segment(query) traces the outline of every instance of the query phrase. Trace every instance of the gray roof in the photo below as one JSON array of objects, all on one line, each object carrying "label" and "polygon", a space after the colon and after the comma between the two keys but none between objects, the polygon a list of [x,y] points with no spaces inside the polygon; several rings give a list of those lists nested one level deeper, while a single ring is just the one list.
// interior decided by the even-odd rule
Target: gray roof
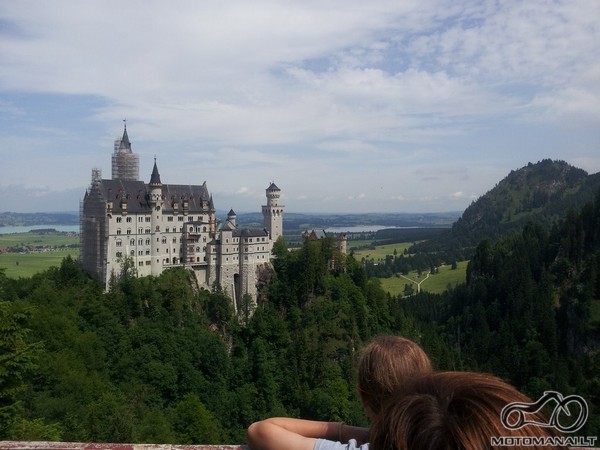
[{"label": "gray roof", "polygon": [[274,182],[271,182],[270,186],[266,189],[270,191],[274,190],[279,191],[280,189],[276,186]]},{"label": "gray roof", "polygon": [[251,229],[246,228],[242,229],[237,229],[233,231],[232,236],[235,237],[259,237],[268,236],[268,233],[266,229]]},{"label": "gray roof", "polygon": [[[150,211],[151,207],[148,202],[148,197],[149,190],[146,184],[142,181],[102,179],[100,185],[104,200],[113,202],[113,209],[119,209],[119,204],[123,199],[127,204],[127,210],[132,213],[139,212],[146,212]],[[162,196],[164,203],[163,210],[167,212],[172,212],[175,210],[174,205],[177,204],[177,211],[181,212],[183,209],[183,201],[187,199],[188,205],[188,209],[190,213],[207,212],[210,198],[205,182],[203,185],[190,185],[164,184],[161,186]]]}]

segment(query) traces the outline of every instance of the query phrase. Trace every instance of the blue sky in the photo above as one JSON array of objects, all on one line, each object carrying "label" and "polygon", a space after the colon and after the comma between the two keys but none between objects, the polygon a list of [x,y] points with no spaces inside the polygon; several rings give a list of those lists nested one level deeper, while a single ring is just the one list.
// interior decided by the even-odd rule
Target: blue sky
[{"label": "blue sky", "polygon": [[595,0],[461,1],[396,0],[290,1],[65,1],[1,1],[0,7],[0,211],[75,211],[90,181],[92,168],[100,168],[104,178],[109,178],[113,141],[122,134],[125,117],[134,151],[140,154],[140,176],[148,182],[155,156],[164,183],[202,184],[205,180],[219,210],[260,211],[265,189],[272,180],[282,189],[282,201],[289,212],[424,212],[461,211],[513,170],[546,158],[564,160],[593,174],[600,170],[600,2]]}]

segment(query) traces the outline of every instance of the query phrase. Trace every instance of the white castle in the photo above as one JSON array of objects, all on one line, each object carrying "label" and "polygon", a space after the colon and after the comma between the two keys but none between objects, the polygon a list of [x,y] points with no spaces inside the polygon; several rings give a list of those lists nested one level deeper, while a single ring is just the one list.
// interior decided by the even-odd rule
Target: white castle
[{"label": "white castle", "polygon": [[267,203],[262,208],[264,229],[239,228],[236,223],[236,214],[232,209],[223,223],[219,224],[215,216],[215,208],[205,182],[201,185],[163,184],[155,161],[149,184],[139,180],[139,158],[132,150],[125,125],[122,138],[116,140],[112,160],[112,179],[102,179],[100,169],[93,169],[91,184],[80,205],[81,249],[80,262],[84,270],[101,281],[108,288],[111,277],[120,273],[124,261],[129,260],[136,270],[138,276],[159,275],[168,268],[181,267],[192,269],[200,286],[210,288],[217,283],[232,299],[236,313],[244,294],[249,294],[255,303],[262,274],[269,272],[272,245],[283,232],[283,218],[284,206],[279,204],[280,190],[273,182],[266,190]]}]

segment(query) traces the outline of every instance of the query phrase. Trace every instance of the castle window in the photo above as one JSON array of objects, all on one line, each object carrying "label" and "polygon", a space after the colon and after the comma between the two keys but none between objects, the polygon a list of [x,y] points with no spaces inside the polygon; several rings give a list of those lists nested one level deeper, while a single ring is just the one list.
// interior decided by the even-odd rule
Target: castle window
[{"label": "castle window", "polygon": [[138,255],[141,256],[143,256],[143,252],[144,253],[141,249],[139,252],[138,250]]},{"label": "castle window", "polygon": [[193,216],[189,216],[188,219],[189,222],[192,222],[193,220]]},{"label": "castle window", "polygon": [[130,235],[131,234],[131,230],[129,227],[127,230],[127,234]]},{"label": "castle window", "polygon": [[122,217],[117,217],[116,220],[117,223],[121,223],[122,221]]},{"label": "castle window", "polygon": [[143,245],[143,239],[139,239],[138,242],[139,245]]},{"label": "castle window", "polygon": [[139,261],[138,264],[138,266],[143,266],[143,261]]},{"label": "castle window", "polygon": [[203,227],[203,232],[206,232],[207,230],[206,226]]},{"label": "castle window", "polygon": [[162,243],[165,244],[167,243],[166,237],[163,237],[162,239]]},{"label": "castle window", "polygon": [[150,243],[150,239],[146,239],[146,245],[150,245],[151,241]]},{"label": "castle window", "polygon": [[178,216],[178,221],[184,221],[184,217],[182,216]]},{"label": "castle window", "polygon": [[173,243],[177,243],[177,238],[174,237],[172,240]]},{"label": "castle window", "polygon": [[122,257],[122,252],[116,252],[116,257],[118,258]]},{"label": "castle window", "polygon": [[127,217],[126,220],[126,222],[131,223],[132,219],[131,217]]},{"label": "castle window", "polygon": [[135,245],[135,239],[130,239],[130,245],[133,245],[131,246]]},{"label": "castle window", "polygon": [[134,256],[135,254],[134,250],[131,250],[130,252],[130,256]]},{"label": "castle window", "polygon": [[150,228],[146,228],[145,230],[145,234],[149,234],[151,233],[151,229]]},{"label": "castle window", "polygon": [[167,233],[171,232],[170,231],[170,229],[168,226],[165,231]]},{"label": "castle window", "polygon": [[119,235],[121,234],[121,230],[119,227],[116,231],[116,234]]},{"label": "castle window", "polygon": [[138,217],[138,222],[143,222],[144,220],[145,219],[141,216]]},{"label": "castle window", "polygon": [[151,221],[151,217],[150,216],[146,216],[145,218],[145,222],[149,222]]},{"label": "castle window", "polygon": [[120,239],[116,241],[116,247],[120,247],[122,246],[122,242]]},{"label": "castle window", "polygon": [[150,251],[148,248],[145,252],[146,255],[150,255]]},{"label": "castle window", "polygon": [[151,265],[151,261],[146,261],[146,265]]},{"label": "castle window", "polygon": [[168,222],[172,222],[173,220],[173,216],[168,216],[167,219]]},{"label": "castle window", "polygon": [[156,232],[160,232],[160,226],[156,226],[155,230]]}]

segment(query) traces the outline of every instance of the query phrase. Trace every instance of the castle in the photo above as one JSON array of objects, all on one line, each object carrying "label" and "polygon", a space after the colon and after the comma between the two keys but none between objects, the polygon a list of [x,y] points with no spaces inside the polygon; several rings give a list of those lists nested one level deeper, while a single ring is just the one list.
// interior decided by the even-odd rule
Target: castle
[{"label": "castle", "polygon": [[86,191],[80,206],[81,249],[80,262],[84,270],[101,281],[107,288],[112,276],[120,274],[123,262],[127,260],[135,267],[138,276],[157,276],[168,268],[183,267],[193,270],[200,287],[210,288],[216,283],[229,294],[237,312],[243,296],[248,293],[255,303],[262,274],[269,272],[272,245],[283,232],[283,218],[284,206],[279,204],[280,189],[272,182],[266,190],[267,203],[262,208],[264,229],[239,228],[236,223],[236,214],[232,209],[223,223],[216,221],[214,204],[205,182],[201,185],[163,184],[155,161],[149,184],[139,180],[139,156],[133,153],[125,124],[122,137],[116,140],[112,157],[112,179],[102,179],[100,169],[93,169],[91,185]]}]

